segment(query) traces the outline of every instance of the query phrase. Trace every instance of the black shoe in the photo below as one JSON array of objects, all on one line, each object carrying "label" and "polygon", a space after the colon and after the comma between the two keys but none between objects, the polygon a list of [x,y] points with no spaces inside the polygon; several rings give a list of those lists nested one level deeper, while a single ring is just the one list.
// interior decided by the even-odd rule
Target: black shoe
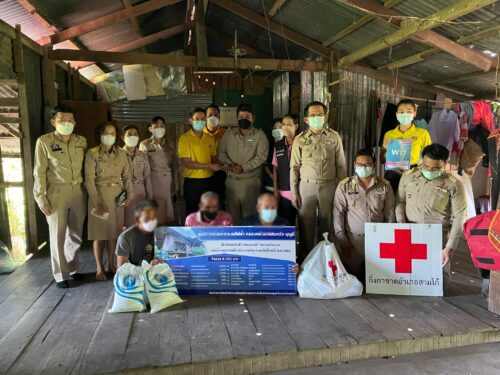
[{"label": "black shoe", "polygon": [[56,282],[56,285],[58,288],[65,289],[70,287],[69,282],[66,280],[60,282]]},{"label": "black shoe", "polygon": [[71,274],[70,277],[75,280],[79,281],[83,281],[85,279],[85,275],[83,274],[77,273],[73,273],[75,274]]}]

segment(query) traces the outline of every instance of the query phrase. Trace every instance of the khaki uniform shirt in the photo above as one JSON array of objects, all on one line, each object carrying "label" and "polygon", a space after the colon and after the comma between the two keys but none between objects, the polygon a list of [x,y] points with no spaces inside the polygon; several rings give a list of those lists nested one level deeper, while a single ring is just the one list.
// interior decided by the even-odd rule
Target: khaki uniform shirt
[{"label": "khaki uniform shirt", "polygon": [[87,146],[87,142],[85,138],[78,135],[72,134],[68,143],[65,143],[59,135],[54,132],[42,136],[37,140],[35,150],[34,183],[34,196],[37,203],[40,207],[48,205],[47,192],[48,186],[60,184],[81,184],[83,181],[83,166],[84,158]]},{"label": "khaki uniform shirt", "polygon": [[[171,187],[173,193],[178,193],[180,190],[180,182],[179,169],[180,167],[176,158],[176,143],[165,138],[163,138],[160,144],[155,143],[152,137],[141,142],[139,149],[142,151],[147,153],[151,169],[151,173],[164,176],[170,175],[172,180]],[[153,188],[157,190],[157,187]]]},{"label": "khaki uniform shirt", "polygon": [[136,149],[133,155],[128,153],[125,147],[123,149],[126,153],[130,168],[132,180],[133,184],[140,184],[144,185],[147,198],[152,199],[153,194],[150,176],[150,167],[148,157],[146,153]]},{"label": "khaki uniform shirt", "polygon": [[87,151],[85,162],[85,181],[89,197],[94,207],[101,202],[98,186],[106,187],[121,186],[127,193],[128,200],[133,198],[134,193],[133,189],[131,172],[126,153],[123,149],[113,146],[110,152],[106,152],[102,146],[97,146]]},{"label": "khaki uniform shirt", "polygon": [[346,177],[346,168],[345,157],[341,139],[338,133],[330,129],[325,128],[319,134],[315,135],[309,130],[303,132],[296,137],[293,143],[290,164],[290,183],[292,194],[296,196],[299,190],[299,182],[304,181],[311,182],[340,180]]},{"label": "khaki uniform shirt", "polygon": [[249,177],[261,177],[261,166],[266,162],[268,156],[269,144],[264,132],[260,129],[252,128],[248,135],[244,136],[240,133],[240,129],[236,127],[227,131],[222,138],[219,146],[218,157],[219,161],[225,164],[237,164],[243,166],[243,173],[238,175],[228,171],[228,176]]},{"label": "khaki uniform shirt", "polygon": [[381,223],[386,222],[391,223],[395,222],[395,197],[389,182],[381,178],[373,177],[371,182],[365,191],[357,176],[352,176],[341,181],[336,190],[334,202],[334,224],[335,234],[341,242],[348,240],[347,233],[360,234],[364,234],[364,223]]},{"label": "khaki uniform shirt", "polygon": [[463,225],[466,219],[466,199],[463,184],[450,174],[445,172],[439,177],[431,181],[428,180],[423,176],[420,168],[414,168],[404,174],[401,178],[397,195],[396,212],[396,218],[399,223],[409,222],[431,224],[442,224],[444,234],[449,233],[449,237],[446,246],[452,249],[456,249],[460,236],[463,231]]}]

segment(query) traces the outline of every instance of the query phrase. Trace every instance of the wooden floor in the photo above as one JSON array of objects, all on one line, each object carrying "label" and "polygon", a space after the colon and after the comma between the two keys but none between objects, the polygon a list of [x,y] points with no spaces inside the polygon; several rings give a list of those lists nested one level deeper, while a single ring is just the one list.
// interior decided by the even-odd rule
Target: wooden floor
[{"label": "wooden floor", "polygon": [[373,295],[334,301],[303,300],[297,297],[188,297],[186,303],[156,314],[142,313],[107,314],[112,298],[113,287],[111,282],[93,282],[92,273],[95,269],[90,250],[82,253],[82,267],[89,275],[88,280],[64,291],[55,287],[51,274],[49,257],[34,257],[13,274],[0,276],[0,371],[15,374],[76,374],[118,372],[149,374],[249,374],[315,366],[368,358],[379,358],[480,343],[500,341],[500,317],[489,312],[479,295],[480,281],[467,253],[464,249],[457,252],[453,265],[453,283],[445,298],[403,297]]}]

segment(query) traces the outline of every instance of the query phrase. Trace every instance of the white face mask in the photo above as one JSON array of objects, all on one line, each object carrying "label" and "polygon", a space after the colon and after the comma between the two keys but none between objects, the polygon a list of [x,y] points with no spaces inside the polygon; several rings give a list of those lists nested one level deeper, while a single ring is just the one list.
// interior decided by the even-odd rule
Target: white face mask
[{"label": "white face mask", "polygon": [[154,220],[149,220],[151,221],[141,223],[142,228],[147,232],[153,232],[157,226],[158,222],[157,219],[152,219]]},{"label": "white face mask", "polygon": [[71,135],[74,129],[75,125],[74,123],[70,122],[57,122],[55,126],[57,133],[61,135]]},{"label": "white face mask", "polygon": [[116,138],[114,135],[101,135],[101,143],[104,145],[109,146],[113,146],[115,142]]},{"label": "white face mask", "polygon": [[125,144],[129,147],[136,147],[139,141],[139,137],[137,136],[129,136],[124,139]]},{"label": "white face mask", "polygon": [[212,116],[207,118],[207,126],[209,130],[213,131],[218,128],[219,122],[219,118],[215,117],[217,116]]},{"label": "white face mask", "polygon": [[156,128],[152,129],[152,133],[154,138],[163,138],[165,134],[166,130],[166,129],[162,127],[163,128]]}]

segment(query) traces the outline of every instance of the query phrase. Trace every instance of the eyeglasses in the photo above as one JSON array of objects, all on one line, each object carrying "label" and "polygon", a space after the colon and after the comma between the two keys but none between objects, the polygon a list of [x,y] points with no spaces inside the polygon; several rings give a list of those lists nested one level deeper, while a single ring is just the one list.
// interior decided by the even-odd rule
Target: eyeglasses
[{"label": "eyeglasses", "polygon": [[355,163],[355,167],[361,167],[365,168],[369,167],[373,167],[373,164],[363,164]]},{"label": "eyeglasses", "polygon": [[307,118],[308,116],[309,118],[313,117],[323,117],[326,115],[324,114],[308,114]]}]

